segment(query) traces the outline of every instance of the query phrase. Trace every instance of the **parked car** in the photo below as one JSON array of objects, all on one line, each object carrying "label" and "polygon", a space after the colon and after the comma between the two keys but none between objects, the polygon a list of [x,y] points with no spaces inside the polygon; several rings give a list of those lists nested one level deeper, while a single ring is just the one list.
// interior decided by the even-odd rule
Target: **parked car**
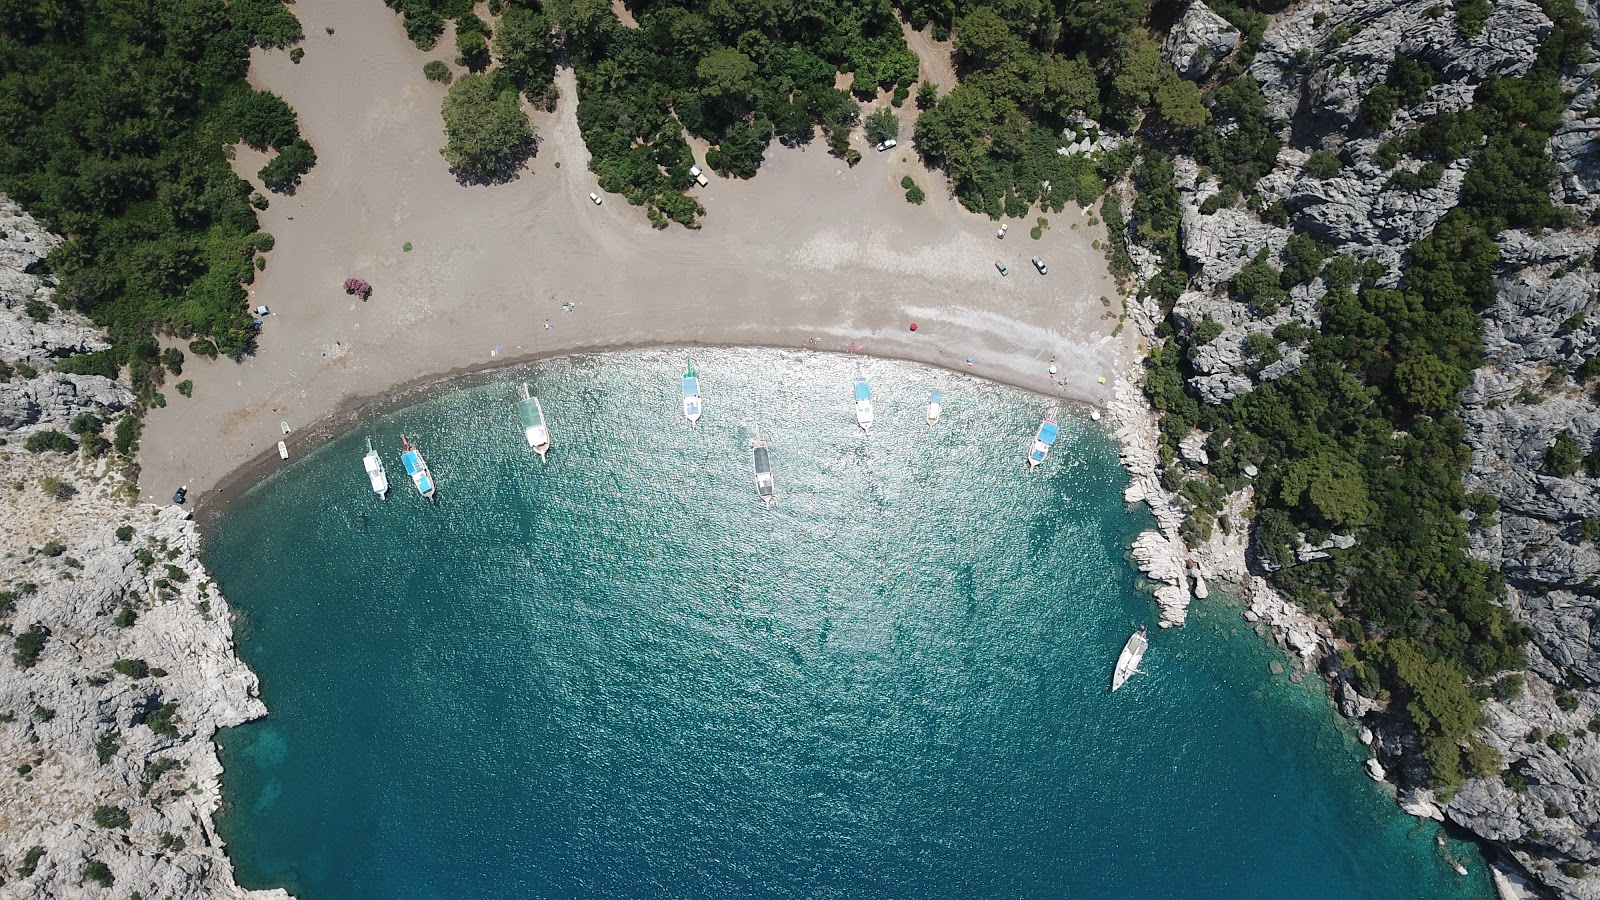
[{"label": "parked car", "polygon": [[691,166],[690,173],[699,186],[704,187],[708,185],[708,180],[702,171],[698,166]]},{"label": "parked car", "polygon": [[601,196],[598,193],[590,192],[589,197],[594,204],[598,206],[601,205],[603,201]]},{"label": "parked car", "polygon": [[876,149],[881,152],[897,147],[897,140],[893,138],[890,138],[876,145]]},{"label": "parked car", "polygon": [[253,313],[257,316],[263,317],[270,314],[270,310],[268,306],[263,304],[254,308]]},{"label": "parked car", "polygon": [[1041,257],[1036,256],[1032,258],[1031,262],[1041,275],[1047,274],[1047,266]]},{"label": "parked car", "polygon": [[1008,224],[1002,223],[999,227],[996,235],[998,239],[1004,239],[1008,230]]},{"label": "parked car", "polygon": [[1008,269],[1004,263],[997,260],[995,264],[997,269],[1002,276],[1008,275]]},{"label": "parked car", "polygon": [[187,486],[184,485],[177,489],[172,497],[173,504],[181,505],[185,503],[187,494]]}]

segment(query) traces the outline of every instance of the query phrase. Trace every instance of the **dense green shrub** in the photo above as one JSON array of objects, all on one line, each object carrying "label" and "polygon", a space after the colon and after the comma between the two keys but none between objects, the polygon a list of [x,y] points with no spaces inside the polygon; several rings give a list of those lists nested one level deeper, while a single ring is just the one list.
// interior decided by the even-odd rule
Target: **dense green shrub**
[{"label": "dense green shrub", "polygon": [[445,62],[438,60],[431,60],[423,65],[423,71],[427,80],[446,84],[450,84],[453,80],[453,73]]},{"label": "dense green shrub", "polygon": [[177,714],[178,705],[174,702],[168,702],[161,705],[144,716],[142,723],[148,727],[155,734],[175,739],[179,736],[177,724],[180,720]]},{"label": "dense green shrub", "polygon": [[36,432],[29,436],[24,445],[27,451],[33,453],[40,453],[49,451],[60,452],[71,452],[77,449],[78,444],[67,435],[55,429],[49,429],[42,431]]},{"label": "dense green shrub", "polygon": [[14,636],[12,660],[18,668],[25,669],[33,667],[41,655],[49,637],[49,630],[39,624],[35,624]]},{"label": "dense green shrub", "polygon": [[93,810],[92,819],[97,826],[103,828],[119,828],[126,829],[132,823],[127,811],[119,807],[107,805],[100,805]]},{"label": "dense green shrub", "polygon": [[83,877],[87,880],[95,882],[104,888],[109,888],[115,881],[114,875],[105,863],[97,859],[91,859],[86,864],[83,870]]},{"label": "dense green shrub", "polygon": [[1314,177],[1324,180],[1335,176],[1345,167],[1337,154],[1322,150],[1311,153],[1306,163],[1306,171]]},{"label": "dense green shrub", "polygon": [[148,677],[151,669],[144,660],[123,658],[114,661],[112,665],[113,670],[117,673],[136,680]]}]

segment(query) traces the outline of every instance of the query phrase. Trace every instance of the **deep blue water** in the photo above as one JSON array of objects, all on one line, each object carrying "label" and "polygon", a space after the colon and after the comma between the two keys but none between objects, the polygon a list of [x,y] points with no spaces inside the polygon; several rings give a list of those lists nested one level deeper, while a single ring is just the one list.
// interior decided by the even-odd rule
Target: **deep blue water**
[{"label": "deep blue water", "polygon": [[[1055,452],[1039,474],[1025,475],[1022,459],[1047,400],[931,369],[867,360],[879,412],[877,433],[865,439],[853,423],[850,358],[761,351],[696,351],[707,408],[699,429],[686,426],[678,404],[682,354],[653,352],[548,362],[527,372],[550,418],[556,449],[544,466],[522,444],[512,380],[458,391],[384,417],[296,461],[249,492],[209,536],[205,557],[240,616],[240,653],[260,675],[271,718],[223,733],[225,836],[245,885],[288,887],[301,898],[639,898],[1490,897],[1481,859],[1470,846],[1451,842],[1473,874],[1456,877],[1433,846],[1436,826],[1406,817],[1360,770],[1363,751],[1315,681],[1299,685],[1268,670],[1281,657],[1223,599],[1195,605],[1187,628],[1153,632],[1144,675],[1110,695],[1109,672],[1132,627],[1157,617],[1124,552],[1147,518],[1121,501],[1125,478],[1108,432],[1068,411]],[[418,440],[440,483],[441,502],[429,507],[405,483],[396,451],[401,430]],[[749,442],[756,424],[771,442],[779,503],[765,511],[751,489]],[[395,486],[387,503],[371,495],[359,462],[368,435],[384,453]],[[945,422],[931,430],[923,422],[926,395],[944,388]]]}]

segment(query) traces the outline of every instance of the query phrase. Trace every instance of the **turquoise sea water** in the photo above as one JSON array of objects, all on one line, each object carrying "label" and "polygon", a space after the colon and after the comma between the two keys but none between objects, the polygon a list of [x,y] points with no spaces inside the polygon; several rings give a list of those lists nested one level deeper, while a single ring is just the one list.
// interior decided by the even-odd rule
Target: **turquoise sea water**
[{"label": "turquoise sea water", "polygon": [[[1320,686],[1269,674],[1277,653],[1224,600],[1195,604],[1187,628],[1152,632],[1144,674],[1113,696],[1106,688],[1114,659],[1135,623],[1155,623],[1156,610],[1124,556],[1147,517],[1121,502],[1125,478],[1108,432],[1069,411],[1047,466],[1029,477],[1022,458],[1048,400],[928,368],[864,360],[877,405],[877,433],[864,438],[853,422],[851,358],[758,351],[696,351],[707,412],[696,429],[680,416],[681,353],[646,352],[548,362],[527,371],[551,424],[556,449],[544,465],[522,443],[513,380],[457,391],[382,418],[293,463],[249,492],[210,534],[205,557],[239,614],[240,653],[260,675],[271,718],[222,733],[226,805],[219,823],[245,885],[287,887],[302,898],[703,898],[1490,897],[1481,859],[1469,845],[1450,842],[1472,874],[1455,876],[1434,847],[1435,825],[1408,818],[1359,770],[1364,751],[1327,704]],[[441,502],[429,507],[404,479],[397,453],[401,430],[416,439],[438,478]],[[754,499],[749,444],[755,425],[771,443],[779,500],[769,512]],[[384,454],[394,487],[387,503],[370,494],[360,461],[369,434]],[[944,423],[929,430],[923,411],[930,389],[944,389]]]}]

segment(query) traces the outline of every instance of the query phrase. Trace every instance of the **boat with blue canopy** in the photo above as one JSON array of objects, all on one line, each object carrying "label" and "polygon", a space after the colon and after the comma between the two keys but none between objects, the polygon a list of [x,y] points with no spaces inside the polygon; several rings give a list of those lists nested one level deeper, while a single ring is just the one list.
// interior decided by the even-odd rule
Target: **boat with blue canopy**
[{"label": "boat with blue canopy", "polygon": [[696,424],[702,413],[702,404],[697,374],[693,368],[691,358],[686,365],[686,369],[683,379],[683,408],[685,416],[691,424]]},{"label": "boat with blue canopy", "polygon": [[1044,463],[1051,449],[1059,434],[1059,427],[1054,418],[1056,413],[1053,409],[1051,414],[1042,421],[1030,449],[1028,456],[1028,463],[1030,471]]},{"label": "boat with blue canopy", "polygon": [[402,433],[402,451],[401,459],[407,473],[422,496],[430,500],[434,499],[436,492],[436,485],[426,462],[416,447],[410,443],[407,437]]},{"label": "boat with blue canopy", "polygon": [[874,413],[869,382],[863,374],[858,369],[854,384],[854,392],[856,415],[858,423],[864,432],[869,432],[874,422]]}]

